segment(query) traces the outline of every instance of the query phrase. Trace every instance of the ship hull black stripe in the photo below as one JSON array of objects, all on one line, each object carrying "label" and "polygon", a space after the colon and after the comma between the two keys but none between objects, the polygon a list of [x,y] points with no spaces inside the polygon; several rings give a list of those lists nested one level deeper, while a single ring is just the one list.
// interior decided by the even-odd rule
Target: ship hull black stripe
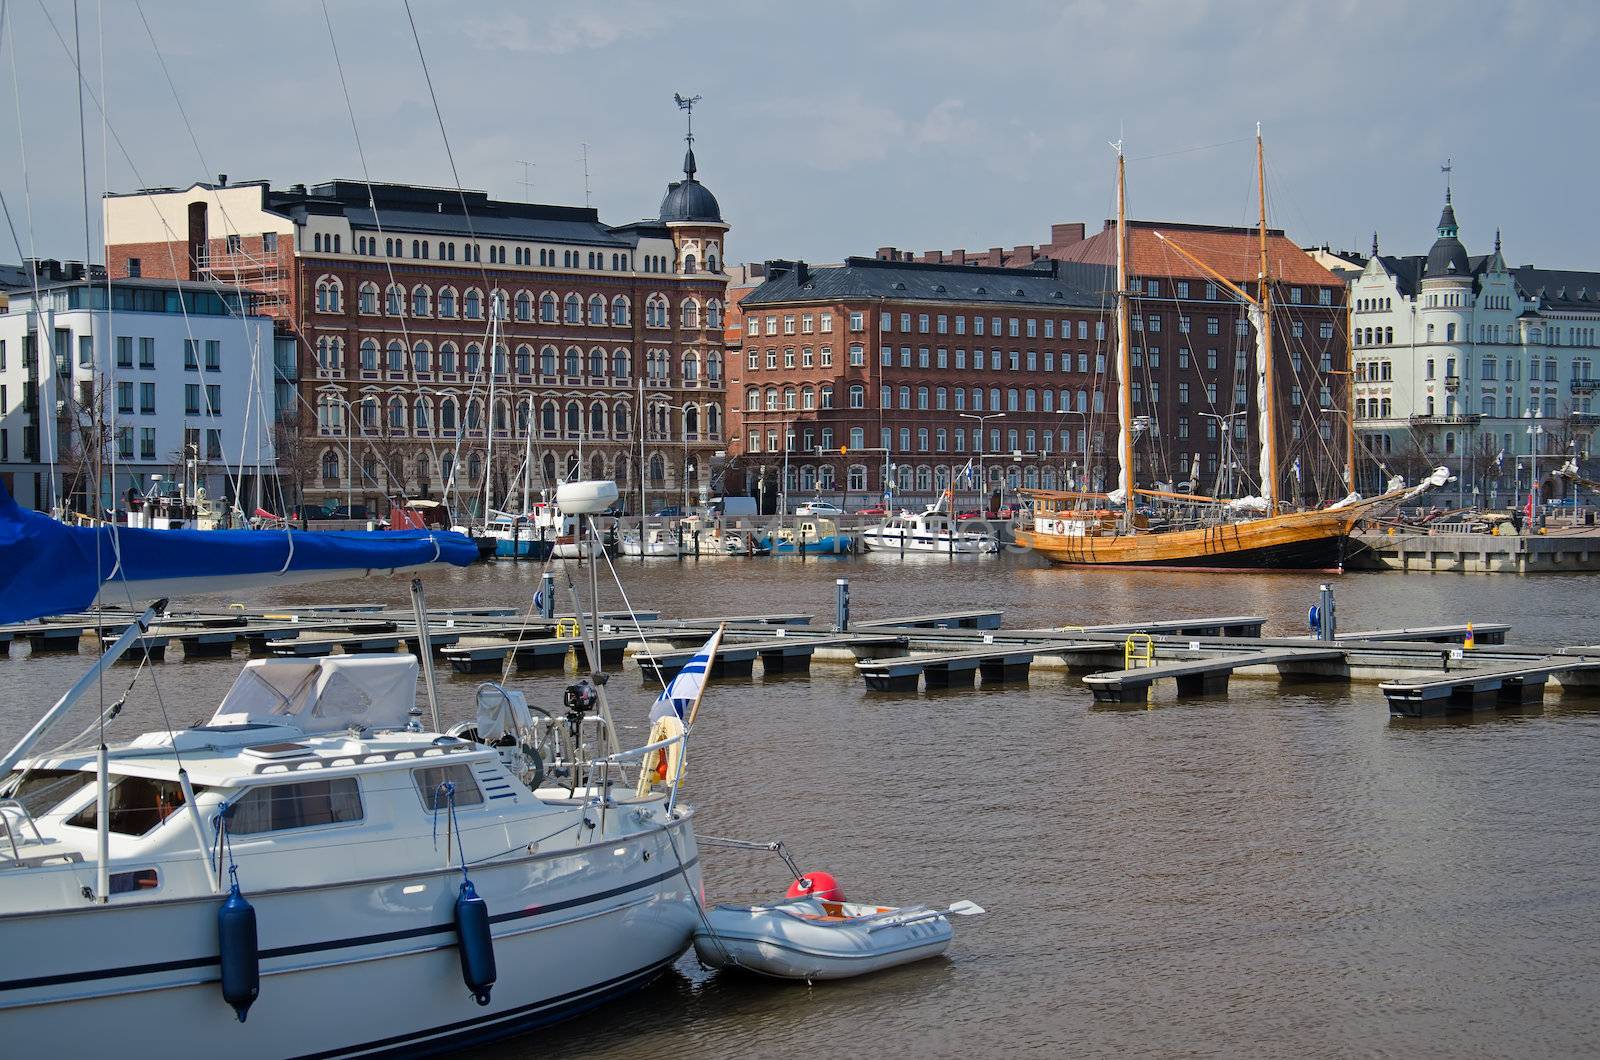
[{"label": "ship hull black stripe", "polygon": [[591,986],[496,1013],[393,1037],[303,1056],[297,1060],[320,1060],[356,1054],[416,1056],[454,1050],[499,1039],[577,1015],[614,997],[642,986],[668,968],[676,960],[674,956]]},{"label": "ship hull black stripe", "polygon": [[[0,991],[11,991],[214,966],[219,963],[219,956],[209,956],[2,981]],[[260,950],[261,960],[372,945],[455,931],[453,922],[382,933]],[[493,915],[489,920],[497,924],[553,913],[602,901],[661,883],[680,874],[680,869],[674,868],[655,876],[619,887],[554,903]],[[685,863],[684,870],[696,867],[698,856]]]}]

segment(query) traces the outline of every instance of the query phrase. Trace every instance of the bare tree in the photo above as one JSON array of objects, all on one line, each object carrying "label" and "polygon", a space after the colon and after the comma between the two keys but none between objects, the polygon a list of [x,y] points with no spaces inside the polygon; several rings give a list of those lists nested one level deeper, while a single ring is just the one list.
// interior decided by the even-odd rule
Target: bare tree
[{"label": "bare tree", "polygon": [[[286,413],[273,424],[273,448],[281,497],[278,507],[289,505],[303,512],[305,501],[305,488],[318,472],[318,445],[303,429],[303,420],[292,411]],[[282,514],[286,519],[289,513],[283,510]]]},{"label": "bare tree", "polygon": [[104,483],[112,463],[112,445],[117,435],[112,426],[109,391],[105,383],[91,379],[79,381],[77,392],[69,394],[58,421],[58,436],[63,443],[60,461],[66,478],[66,487],[63,492],[67,506],[97,519],[105,518],[107,507]]}]

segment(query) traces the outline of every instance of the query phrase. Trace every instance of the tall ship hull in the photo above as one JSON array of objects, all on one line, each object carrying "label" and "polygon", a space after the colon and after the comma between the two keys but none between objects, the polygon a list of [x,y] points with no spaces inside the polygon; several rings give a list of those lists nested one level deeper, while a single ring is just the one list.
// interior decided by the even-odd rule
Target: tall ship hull
[{"label": "tall ship hull", "polygon": [[1339,510],[1323,510],[1220,523],[1194,529],[1159,532],[1117,533],[1080,520],[1054,519],[1045,513],[1036,516],[1034,528],[1016,530],[1016,542],[1035,551],[1053,563],[1065,565],[1265,570],[1341,570],[1359,512]]}]

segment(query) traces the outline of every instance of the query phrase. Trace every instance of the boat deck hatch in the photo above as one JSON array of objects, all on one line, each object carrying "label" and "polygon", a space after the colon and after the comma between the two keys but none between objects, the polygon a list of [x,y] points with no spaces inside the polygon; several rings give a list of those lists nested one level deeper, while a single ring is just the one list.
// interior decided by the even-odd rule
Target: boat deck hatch
[{"label": "boat deck hatch", "polygon": [[246,748],[241,752],[245,756],[268,760],[278,760],[312,756],[314,751],[304,745],[291,742],[260,745]]}]

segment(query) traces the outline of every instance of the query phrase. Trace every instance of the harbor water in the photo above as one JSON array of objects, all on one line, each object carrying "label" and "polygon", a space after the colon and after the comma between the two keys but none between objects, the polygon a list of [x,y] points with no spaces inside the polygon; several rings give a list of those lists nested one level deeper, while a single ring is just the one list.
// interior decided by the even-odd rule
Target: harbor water
[{"label": "harbor water", "polygon": [[[786,842],[803,866],[834,872],[852,898],[887,902],[975,900],[989,913],[960,921],[949,956],[859,980],[796,986],[701,970],[691,953],[651,989],[559,1026],[478,1050],[480,1056],[630,1058],[645,1053],[712,1058],[880,1056],[1563,1057],[1592,1054],[1600,1034],[1600,836],[1592,796],[1600,785],[1600,701],[1548,695],[1542,708],[1429,721],[1392,721],[1375,685],[1309,686],[1236,678],[1227,697],[1176,702],[1160,685],[1149,709],[1097,710],[1074,676],[1037,669],[1028,685],[899,694],[870,693],[848,665],[818,661],[811,673],[714,681],[697,724],[687,782],[701,834]],[[618,561],[633,605],[675,617],[803,611],[832,622],[835,577],[848,576],[855,618],[1003,607],[1007,626],[1089,624],[1200,615],[1267,615],[1267,636],[1300,634],[1322,577],[1049,570],[1029,555],[996,558],[868,557],[844,560]],[[1510,643],[1552,646],[1600,641],[1592,579],[1350,573],[1333,579],[1343,631],[1478,621],[1511,622]],[[242,659],[185,661],[175,656],[140,673],[114,736],[208,717]],[[12,740],[83,671],[89,656],[31,656],[18,644],[0,682],[0,736]],[[538,565],[502,563],[434,573],[427,582],[430,606],[529,606]],[[705,846],[702,852],[708,900],[747,901],[779,894],[788,881],[774,856]],[[369,581],[193,602],[207,607],[372,601],[407,606],[404,581]],[[611,682],[613,708],[637,743],[653,691],[631,664]],[[445,712],[465,719],[478,678],[440,672]],[[513,675],[534,701],[554,706],[569,675]],[[104,701],[116,698],[139,671],[121,664],[106,679]],[[92,716],[93,692],[72,717],[80,729]]]}]

